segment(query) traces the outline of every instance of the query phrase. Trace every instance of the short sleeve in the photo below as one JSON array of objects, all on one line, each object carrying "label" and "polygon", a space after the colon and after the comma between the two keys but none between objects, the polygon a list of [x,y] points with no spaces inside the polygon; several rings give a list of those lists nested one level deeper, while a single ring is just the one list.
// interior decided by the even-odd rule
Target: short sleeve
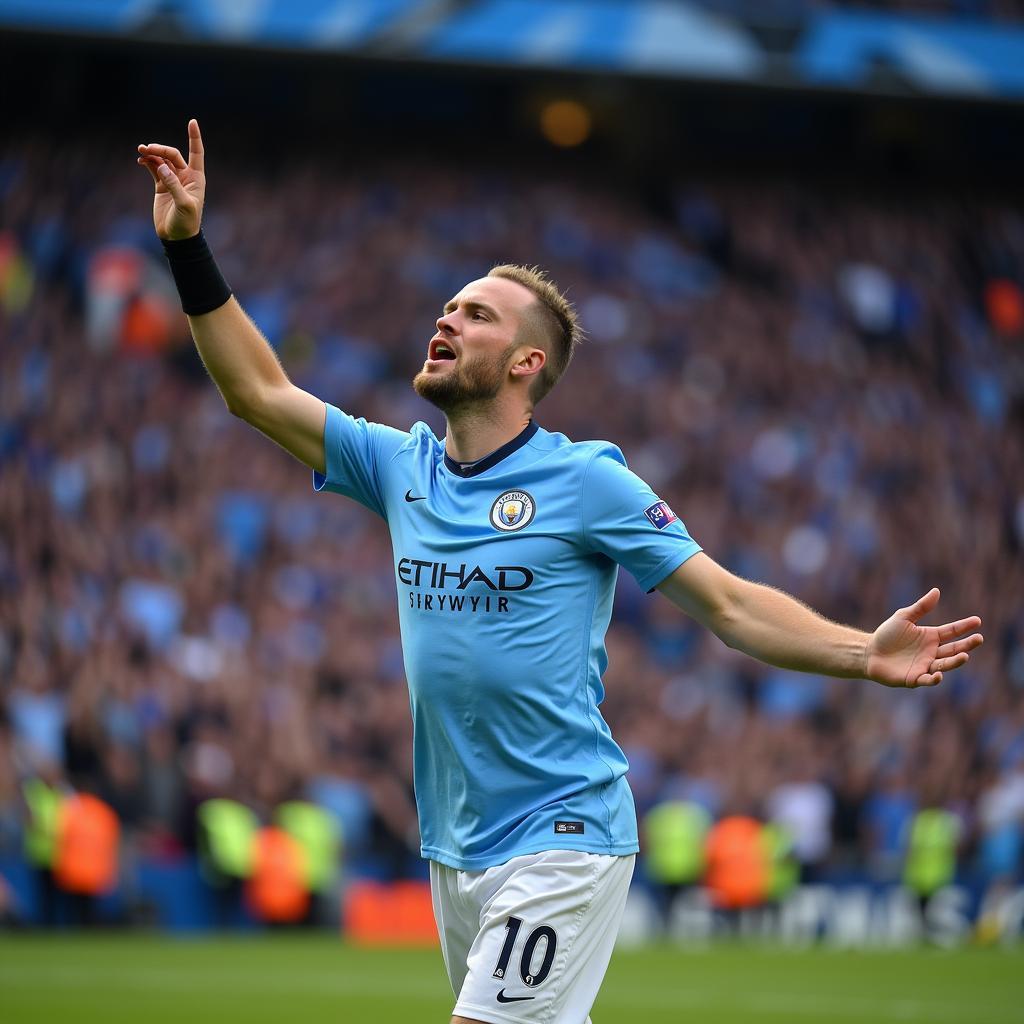
[{"label": "short sleeve", "polygon": [[628,570],[644,591],[650,591],[684,562],[702,549],[689,535],[683,523],[646,483],[627,468],[621,452],[614,445],[604,445],[589,461],[582,484],[582,530],[585,543],[590,549],[604,554]]},{"label": "short sleeve", "polygon": [[384,469],[399,449],[409,441],[411,435],[397,429],[350,416],[331,404],[325,403],[327,409],[324,436],[326,474],[313,473],[313,488],[318,492],[325,490],[342,494],[357,501],[372,511],[385,518],[386,514],[382,478]]}]

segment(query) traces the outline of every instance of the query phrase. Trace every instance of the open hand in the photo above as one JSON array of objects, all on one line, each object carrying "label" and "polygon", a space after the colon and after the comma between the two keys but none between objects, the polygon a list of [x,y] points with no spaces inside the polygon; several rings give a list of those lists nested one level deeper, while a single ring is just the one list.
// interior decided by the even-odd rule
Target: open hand
[{"label": "open hand", "polygon": [[155,143],[138,146],[139,156],[137,162],[149,171],[154,181],[155,191],[153,215],[156,232],[161,239],[174,240],[192,237],[199,232],[205,195],[204,151],[198,122],[194,118],[188,123],[189,157],[187,164],[177,148]]},{"label": "open hand", "polygon": [[917,622],[936,607],[941,592],[934,587],[909,607],[899,609],[875,630],[868,644],[866,677],[887,686],[911,688],[936,685],[942,681],[943,673],[960,667],[969,661],[969,652],[983,643],[983,636],[979,633],[963,636],[981,625],[981,618],[973,616],[939,626],[920,626]]}]

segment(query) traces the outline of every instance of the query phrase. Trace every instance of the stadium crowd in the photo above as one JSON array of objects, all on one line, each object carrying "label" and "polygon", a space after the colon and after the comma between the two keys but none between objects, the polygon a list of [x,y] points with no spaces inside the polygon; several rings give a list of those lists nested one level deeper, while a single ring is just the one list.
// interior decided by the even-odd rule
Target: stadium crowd
[{"label": "stadium crowd", "polygon": [[[354,413],[398,426],[441,421],[410,389],[443,302],[496,261],[541,263],[578,304],[589,338],[563,382],[537,411],[539,421],[576,439],[608,437],[675,510],[708,553],[740,574],[784,588],[833,618],[868,628],[936,584],[946,617],[980,612],[989,644],[940,689],[906,692],[773,670],[735,653],[622,574],[609,641],[606,715],[631,761],[630,779],[641,815],[668,798],[696,802],[713,817],[748,812],[786,824],[809,877],[861,868],[880,878],[897,878],[915,810],[944,807],[958,817],[960,869],[997,883],[1021,876],[1024,821],[1024,220],[1010,203],[759,182],[675,181],[651,195],[545,171],[358,158],[340,172],[298,157],[282,172],[234,163],[209,139],[211,188],[205,227],[226,276],[300,385]],[[97,794],[117,812],[129,849],[171,859],[196,847],[196,807],[209,796],[234,796],[266,820],[279,802],[303,794],[339,819],[350,864],[397,877],[413,869],[417,839],[411,780],[411,740],[387,529],[354,503],[312,493],[308,471],[228,414],[193,351],[152,231],[148,177],[122,156],[40,142],[14,145],[0,165],[0,856],[20,856],[28,815],[22,785],[36,775]]]}]

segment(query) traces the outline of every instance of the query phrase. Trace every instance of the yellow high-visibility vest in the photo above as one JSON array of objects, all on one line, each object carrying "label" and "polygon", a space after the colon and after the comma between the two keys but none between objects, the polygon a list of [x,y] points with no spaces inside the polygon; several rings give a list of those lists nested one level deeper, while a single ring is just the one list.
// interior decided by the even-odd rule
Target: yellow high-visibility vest
[{"label": "yellow high-visibility vest", "polygon": [[646,840],[646,870],[653,881],[666,885],[695,883],[700,877],[705,867],[704,846],[711,820],[706,810],[696,803],[685,801],[668,801],[655,806],[643,819],[643,827]]}]

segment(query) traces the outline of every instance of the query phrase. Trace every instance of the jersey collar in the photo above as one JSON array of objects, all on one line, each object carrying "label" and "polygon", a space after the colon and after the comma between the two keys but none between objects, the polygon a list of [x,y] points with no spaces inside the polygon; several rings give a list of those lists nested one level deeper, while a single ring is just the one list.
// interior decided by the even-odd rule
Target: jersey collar
[{"label": "jersey collar", "polygon": [[529,423],[520,434],[490,454],[474,462],[468,463],[459,463],[454,460],[445,452],[444,457],[444,465],[454,474],[465,479],[478,475],[495,466],[527,443],[539,429],[537,423],[531,419]]}]

